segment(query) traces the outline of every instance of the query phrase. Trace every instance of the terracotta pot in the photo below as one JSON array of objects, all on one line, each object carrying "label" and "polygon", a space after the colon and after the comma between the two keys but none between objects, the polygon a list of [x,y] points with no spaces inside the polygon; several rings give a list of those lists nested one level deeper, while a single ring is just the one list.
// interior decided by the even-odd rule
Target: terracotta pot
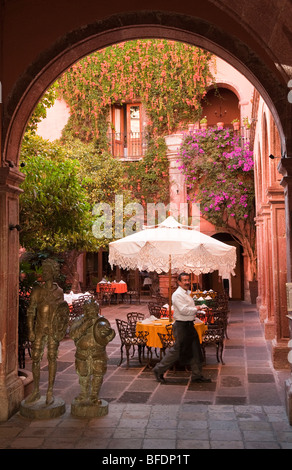
[{"label": "terracotta pot", "polygon": [[240,123],[239,122],[235,122],[234,124],[233,122],[233,129],[236,131],[238,131],[240,127]]},{"label": "terracotta pot", "polygon": [[223,128],[224,126],[224,122],[217,122],[217,128]]}]

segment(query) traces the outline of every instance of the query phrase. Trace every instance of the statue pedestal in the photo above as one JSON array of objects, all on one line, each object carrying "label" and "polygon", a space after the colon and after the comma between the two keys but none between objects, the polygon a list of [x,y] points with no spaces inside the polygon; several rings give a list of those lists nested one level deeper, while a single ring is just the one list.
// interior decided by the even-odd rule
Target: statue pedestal
[{"label": "statue pedestal", "polygon": [[292,427],[292,380],[290,377],[285,383],[285,389],[286,409],[288,417],[289,423]]},{"label": "statue pedestal", "polygon": [[100,402],[95,404],[89,401],[85,401],[79,402],[75,400],[74,399],[71,405],[71,414],[74,416],[85,418],[101,417],[107,415],[108,413],[108,404],[105,400],[101,399],[98,401]]},{"label": "statue pedestal", "polygon": [[20,405],[20,411],[19,409],[21,415],[27,418],[34,419],[50,419],[58,417],[65,413],[66,409],[65,402],[61,398],[55,397],[53,403],[49,405],[46,404],[46,396],[42,396],[39,400],[33,403],[25,403],[25,400],[22,401]]}]

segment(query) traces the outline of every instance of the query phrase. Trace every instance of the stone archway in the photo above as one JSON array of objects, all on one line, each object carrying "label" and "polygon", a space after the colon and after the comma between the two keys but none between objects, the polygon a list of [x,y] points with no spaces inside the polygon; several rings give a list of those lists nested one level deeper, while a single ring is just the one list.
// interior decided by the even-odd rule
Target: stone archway
[{"label": "stone archway", "polygon": [[247,77],[267,102],[277,124],[282,144],[282,154],[287,152],[286,142],[290,147],[288,151],[292,156],[292,146],[286,96],[287,92],[286,85],[280,75],[270,69],[260,57],[240,39],[223,32],[220,28],[194,17],[158,12],[140,12],[139,16],[135,13],[116,15],[108,19],[75,29],[45,51],[38,58],[20,77],[10,96],[5,103],[3,121],[3,158],[0,170],[0,211],[1,215],[0,234],[0,289],[3,294],[0,301],[1,320],[0,325],[0,334],[2,362],[0,366],[0,422],[8,419],[18,408],[23,396],[22,380],[18,379],[17,354],[18,278],[18,239],[16,226],[18,222],[18,205],[19,187],[24,177],[18,169],[19,150],[26,124],[32,111],[44,92],[60,74],[82,57],[100,48],[122,41],[138,38],[162,38],[186,42],[207,49],[227,61]]},{"label": "stone archway", "polygon": [[282,155],[287,151],[287,142],[290,146],[290,133],[287,109],[287,84],[280,80],[279,76],[273,75],[265,62],[260,59],[255,52],[250,49],[240,40],[209,25],[204,21],[197,18],[170,14],[168,13],[144,12],[138,17],[134,14],[115,15],[106,21],[92,24],[68,34],[59,43],[55,44],[34,63],[30,67],[19,80],[7,105],[4,114],[3,126],[4,130],[4,160],[18,164],[18,151],[24,130],[31,113],[45,91],[53,82],[60,75],[75,62],[84,56],[98,49],[126,40],[151,37],[156,38],[162,38],[189,43],[208,50],[229,63],[246,77],[260,93],[270,109],[279,131],[282,147]]}]

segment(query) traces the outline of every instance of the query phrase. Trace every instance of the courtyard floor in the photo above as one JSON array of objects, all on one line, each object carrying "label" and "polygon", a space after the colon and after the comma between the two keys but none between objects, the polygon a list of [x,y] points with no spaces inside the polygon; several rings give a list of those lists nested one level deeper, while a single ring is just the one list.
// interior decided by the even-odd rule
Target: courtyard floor
[{"label": "courtyard floor", "polygon": [[[99,397],[109,402],[109,410],[106,416],[98,418],[76,418],[71,413],[71,402],[80,391],[74,363],[75,345],[71,339],[62,340],[59,351],[58,368],[53,394],[66,402],[66,411],[61,417],[47,420],[30,420],[17,413],[6,422],[0,424],[0,449],[101,449],[105,452],[121,449],[126,450],[148,449],[154,452],[168,450],[217,449],[292,449],[292,428],[287,419],[284,390],[285,380],[291,375],[289,370],[275,371],[272,365],[270,351],[270,342],[265,340],[263,330],[255,306],[245,302],[231,301],[228,332],[223,355],[224,365],[217,363],[214,347],[207,348],[207,357],[204,375],[212,379],[212,383],[190,384],[190,373],[185,370],[168,371],[166,375],[167,384],[159,384],[145,362],[139,365],[137,355],[130,359],[130,367],[126,369],[126,360],[118,367],[120,359],[120,340],[118,334],[107,347],[108,367]],[[125,319],[128,312],[134,311],[148,314],[147,298],[143,298],[140,304],[124,304],[105,306],[101,312],[116,330],[115,318]],[[41,390],[45,396],[47,384],[47,366],[44,354],[41,376]],[[31,360],[27,355],[25,369],[31,370]],[[154,361],[159,359],[154,355]]]}]

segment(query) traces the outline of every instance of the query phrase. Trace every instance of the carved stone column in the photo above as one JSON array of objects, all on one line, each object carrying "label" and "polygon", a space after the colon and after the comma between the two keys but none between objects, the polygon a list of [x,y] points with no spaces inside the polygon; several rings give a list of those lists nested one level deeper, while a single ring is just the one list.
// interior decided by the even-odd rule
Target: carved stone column
[{"label": "carved stone column", "polygon": [[21,191],[19,187],[20,183],[24,180],[24,175],[14,168],[14,167],[0,167],[0,293],[1,291],[0,300],[0,421],[5,421],[18,410],[20,403],[23,398],[24,391],[22,381],[18,376],[18,300],[19,278],[19,233],[17,229],[19,213],[19,195]]},{"label": "carved stone column", "polygon": [[[178,158],[178,153],[182,139],[182,134],[175,134],[164,137],[167,145],[167,157],[169,161],[169,169],[170,191],[170,204],[172,215],[176,218],[179,216],[183,215],[183,204],[186,204],[186,193],[185,180],[184,176],[178,168],[181,164],[177,162]],[[186,217],[188,216],[187,211],[187,205],[186,207]],[[187,224],[188,222],[186,219],[183,223]]]},{"label": "carved stone column", "polygon": [[278,170],[283,176],[280,184],[283,186],[284,190],[285,206],[286,228],[286,237],[287,271],[287,282],[292,282],[292,232],[291,234],[292,226],[292,158],[282,158],[278,166]]},{"label": "carved stone column", "polygon": [[273,290],[268,288],[268,286],[272,285],[272,262],[271,231],[271,210],[269,204],[261,204],[260,213],[257,217],[257,239],[258,261],[258,269],[259,291],[260,297],[258,300],[258,305],[260,320],[264,323],[266,339],[273,339],[275,335],[274,322],[273,296],[274,294]]},{"label": "carved stone column", "polygon": [[268,195],[271,208],[271,240],[272,262],[272,275],[271,282],[273,294],[273,305],[275,325],[275,336],[272,343],[273,347],[272,354],[274,367],[277,369],[288,367],[287,357],[288,349],[287,343],[289,338],[289,331],[287,317],[286,286],[287,273],[286,252],[286,238],[285,215],[285,210],[284,197],[282,188],[269,188]]},{"label": "carved stone column", "polygon": [[[286,232],[286,245],[287,267],[287,282],[290,283],[292,282],[292,236],[291,232],[292,224],[292,158],[282,158],[278,166],[278,170],[283,176],[281,183],[284,189],[285,204]],[[286,385],[285,391],[286,395],[286,406],[290,424],[292,425],[292,376],[287,380],[285,385]],[[290,321],[290,341],[288,344],[288,352],[291,347],[292,332],[291,320]],[[291,353],[287,353],[290,354],[290,360],[291,358]]]},{"label": "carved stone column", "polygon": [[257,242],[257,261],[258,283],[258,288],[257,307],[259,314],[260,321],[263,323],[267,315],[266,300],[265,271],[264,261],[265,261],[263,254],[264,241],[263,234],[263,218],[261,212],[259,212],[255,219],[257,234],[256,240]]}]

